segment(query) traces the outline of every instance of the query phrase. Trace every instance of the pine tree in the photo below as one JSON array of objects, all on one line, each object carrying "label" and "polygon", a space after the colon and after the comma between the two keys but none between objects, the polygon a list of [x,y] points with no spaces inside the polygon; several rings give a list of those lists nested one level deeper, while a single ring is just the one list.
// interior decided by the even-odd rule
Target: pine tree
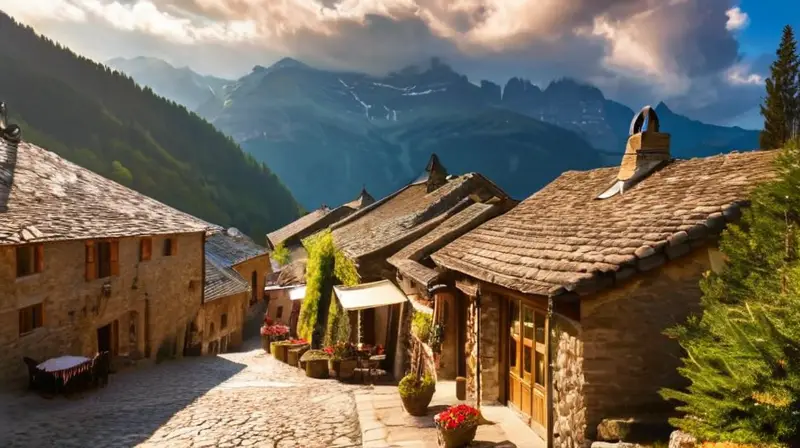
[{"label": "pine tree", "polygon": [[777,51],[777,59],[772,63],[770,76],[766,81],[766,87],[767,95],[764,103],[761,107],[761,113],[765,120],[764,129],[760,136],[760,145],[762,149],[772,149],[779,148],[790,139],[797,135],[800,130],[800,78],[800,62],[797,51],[797,45],[792,27],[788,25],[784,28],[782,39]]},{"label": "pine tree", "polygon": [[732,225],[723,234],[720,246],[727,259],[727,267],[719,274],[709,274],[701,281],[703,314],[689,319],[686,324],[670,330],[667,334],[677,339],[686,352],[680,372],[691,383],[686,391],[662,390],[663,398],[682,402],[678,409],[686,415],[673,420],[672,424],[704,441],[718,441],[742,443],[769,443],[800,447],[800,194],[800,145],[794,141],[788,143],[777,159],[778,179],[757,189],[739,225]]}]

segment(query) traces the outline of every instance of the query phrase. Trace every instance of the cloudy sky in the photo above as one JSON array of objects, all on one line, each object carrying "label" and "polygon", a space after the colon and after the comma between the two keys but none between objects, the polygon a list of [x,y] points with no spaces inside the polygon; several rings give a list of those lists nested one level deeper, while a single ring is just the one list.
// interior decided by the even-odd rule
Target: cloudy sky
[{"label": "cloudy sky", "polygon": [[364,71],[379,74],[438,56],[474,80],[489,79],[502,83],[512,76],[522,76],[542,85],[555,78],[569,76],[596,84],[610,97],[635,107],[664,100],[675,110],[706,122],[760,127],[757,107],[763,95],[763,82],[786,20],[800,31],[800,2],[794,0],[331,0],[0,0],[0,9],[78,52],[101,62],[113,57],[156,56],[178,66],[188,66],[199,72],[232,78],[245,74],[256,64],[266,65],[286,55],[320,67]]}]

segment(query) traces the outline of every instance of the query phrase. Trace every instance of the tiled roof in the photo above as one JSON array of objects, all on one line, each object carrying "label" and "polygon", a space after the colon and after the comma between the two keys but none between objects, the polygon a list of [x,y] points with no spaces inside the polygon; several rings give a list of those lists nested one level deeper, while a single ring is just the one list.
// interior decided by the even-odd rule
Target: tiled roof
[{"label": "tiled roof", "polygon": [[660,266],[664,261],[681,256],[719,233],[726,223],[737,218],[751,191],[757,184],[773,178],[775,150],[732,154],[687,160],[674,160],[622,194],[601,200],[595,198],[616,181],[617,167],[581,172],[567,172],[509,212],[487,222],[436,252],[431,257],[437,265],[520,292],[553,296],[568,291],[587,294],[612,285],[636,273]]},{"label": "tiled roof", "polygon": [[252,286],[244,279],[234,270],[229,267],[225,267],[219,264],[216,258],[207,254],[205,265],[205,275],[204,294],[203,301],[208,302],[216,299],[250,291]]},{"label": "tiled roof", "polygon": [[509,208],[513,201],[507,200],[502,202],[490,203],[474,203],[445,221],[440,225],[422,237],[416,240],[388,259],[389,263],[397,268],[399,272],[426,287],[432,287],[439,278],[439,272],[421,263],[433,252],[451,242],[460,236],[484,222],[496,216]]},{"label": "tiled roof", "polygon": [[361,192],[358,197],[354,200],[343,205],[344,207],[348,207],[354,210],[358,210],[371,204],[375,202],[375,199],[363,188]]},{"label": "tiled roof", "polygon": [[[411,184],[391,195],[360,210],[332,226],[335,244],[351,259],[356,259],[376,252],[415,236],[421,236],[473,202],[480,202],[496,196],[506,198],[506,194],[482,175],[475,173],[469,173],[450,180],[440,187],[428,193],[427,184],[423,181]],[[478,196],[482,197],[479,201],[472,200]]]},{"label": "tiled roof", "polygon": [[229,267],[253,258],[268,254],[266,248],[258,245],[251,239],[234,228],[231,228],[226,231],[220,232],[208,237],[205,244],[205,251],[215,254],[222,262],[224,267]]},{"label": "tiled roof", "polygon": [[351,214],[355,210],[346,206],[340,206],[333,210],[326,208],[318,209],[267,235],[270,243],[274,247],[281,243],[291,239],[297,240],[297,244],[304,238],[325,228]]},{"label": "tiled roof", "polygon": [[15,145],[0,138],[0,245],[65,240],[201,232],[217,227],[190,215],[177,210],[72,163],[51,152],[26,142]]}]

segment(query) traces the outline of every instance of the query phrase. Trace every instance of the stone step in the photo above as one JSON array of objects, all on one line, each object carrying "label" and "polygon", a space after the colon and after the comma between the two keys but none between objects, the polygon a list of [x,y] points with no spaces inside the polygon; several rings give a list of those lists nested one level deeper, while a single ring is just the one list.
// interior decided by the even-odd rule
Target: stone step
[{"label": "stone step", "polygon": [[620,442],[643,443],[669,440],[670,435],[674,429],[668,422],[668,415],[650,415],[645,416],[626,418],[611,418],[602,420],[597,429],[597,440],[605,442]]}]

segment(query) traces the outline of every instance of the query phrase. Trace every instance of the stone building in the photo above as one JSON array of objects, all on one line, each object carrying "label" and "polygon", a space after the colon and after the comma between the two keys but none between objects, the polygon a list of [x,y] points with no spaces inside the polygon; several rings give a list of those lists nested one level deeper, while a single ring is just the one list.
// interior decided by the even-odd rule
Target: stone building
[{"label": "stone building", "polygon": [[279,229],[267,234],[267,244],[270,249],[274,249],[277,245],[282,244],[290,251],[292,260],[298,260],[308,258],[302,243],[303,239],[328,227],[358,210],[371,204],[376,200],[363,188],[358,197],[352,201],[333,209],[324,205],[318,209],[307,214]]},{"label": "stone building", "polygon": [[181,355],[192,320],[202,304],[203,246],[205,234],[212,226],[69,162],[54,154],[27,142],[16,144],[0,138],[0,302],[0,381],[8,385],[27,378],[22,356],[40,360],[63,355],[93,356],[98,350],[110,350],[115,362],[121,358],[154,360],[158,357]]},{"label": "stone building", "polygon": [[[204,305],[200,316],[203,321],[203,325],[198,324],[193,342],[201,344],[201,353],[222,353],[239,346],[244,338],[255,335],[262,322],[266,308],[266,294],[264,290],[268,278],[272,271],[272,266],[267,249],[257,244],[251,239],[233,227],[209,236],[205,243],[206,271]],[[246,300],[240,304],[242,295],[241,286],[243,280],[247,286]]]},{"label": "stone building", "polygon": [[[451,308],[452,291],[429,278],[431,264],[427,257],[430,252],[489,218],[504,210],[511,202],[507,194],[479,173],[469,173],[459,176],[451,176],[434,153],[418,179],[386,197],[356,212],[331,226],[334,243],[356,266],[362,283],[373,283],[376,291],[372,307],[360,310],[363,342],[385,345],[387,355],[387,369],[400,376],[405,368],[410,341],[410,326],[412,306],[423,312],[433,312],[435,297],[442,297],[443,308]],[[446,365],[445,376],[452,377],[457,373],[456,347],[458,334],[464,330],[455,325],[446,325],[446,340],[442,362]],[[399,286],[403,293],[415,302],[384,306],[382,301],[388,297],[377,294],[384,286],[379,280],[387,280]],[[353,324],[358,321],[356,312],[351,312],[350,320]],[[444,318],[444,312],[433,317],[440,320]],[[415,277],[422,282],[414,282]]]},{"label": "stone building", "polygon": [[[459,299],[468,305],[467,320],[468,388],[472,397],[482,403],[498,402],[515,409],[550,446],[579,447],[595,437],[599,423],[608,418],[621,418],[671,411],[657,393],[662,387],[682,387],[685,383],[676,371],[682,353],[677,343],[663,335],[663,330],[682,321],[699,306],[701,292],[698,284],[704,273],[723,264],[716,240],[727,222],[737,219],[754,186],[773,177],[773,152],[736,153],[688,160],[674,160],[669,155],[669,134],[659,133],[657,116],[647,107],[635,120],[621,166],[581,172],[568,171],[504,215],[494,218],[434,253],[432,259],[459,288]],[[642,132],[644,117],[649,124]]]},{"label": "stone building", "polygon": [[296,260],[281,268],[281,271],[274,273],[269,277],[275,277],[265,289],[268,299],[267,316],[277,323],[287,325],[290,329],[290,334],[295,335],[302,301],[305,296],[305,282],[306,260]]}]

